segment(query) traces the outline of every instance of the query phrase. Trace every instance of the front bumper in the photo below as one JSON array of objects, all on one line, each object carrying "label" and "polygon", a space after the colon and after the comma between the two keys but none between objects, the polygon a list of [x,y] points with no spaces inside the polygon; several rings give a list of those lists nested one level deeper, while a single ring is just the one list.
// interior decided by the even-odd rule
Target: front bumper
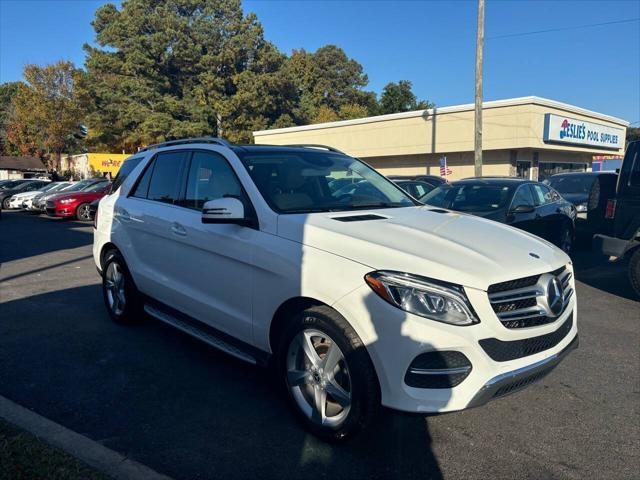
[{"label": "front bumper", "polygon": [[610,237],[602,234],[598,234],[593,236],[593,249],[600,252],[605,255],[611,257],[623,257],[625,253],[640,244],[637,240],[627,240],[614,237]]},{"label": "front bumper", "polygon": [[72,217],[76,214],[73,209],[68,207],[46,207],[45,211],[48,216],[57,217]]},{"label": "front bumper", "polygon": [[[493,311],[486,292],[467,288],[467,295],[480,319],[480,323],[463,327],[440,323],[404,312],[390,305],[364,286],[342,298],[333,305],[354,327],[365,345],[374,365],[380,383],[382,404],[390,408],[407,412],[448,412],[474,407],[504,394],[508,386],[513,392],[540,378],[558,364],[577,344],[577,307],[575,295],[571,297],[565,311],[551,323],[529,328],[506,328]],[[461,352],[469,361],[472,367],[465,379],[451,388],[418,388],[407,385],[405,376],[416,357],[428,352],[453,352]],[[520,353],[492,357],[479,342],[491,338],[507,347],[519,348],[523,341],[532,340],[532,344],[553,339],[539,348],[522,349]],[[575,289],[573,279],[570,286]]]},{"label": "front bumper", "polygon": [[9,203],[9,208],[12,209],[21,209],[22,207],[23,199],[11,199]]}]

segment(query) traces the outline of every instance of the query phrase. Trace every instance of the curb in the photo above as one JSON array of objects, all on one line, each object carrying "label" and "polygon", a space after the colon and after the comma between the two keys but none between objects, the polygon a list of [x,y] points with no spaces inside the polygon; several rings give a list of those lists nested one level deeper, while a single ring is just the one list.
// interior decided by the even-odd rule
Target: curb
[{"label": "curb", "polygon": [[171,480],[169,476],[162,475],[146,466],[128,458],[86,437],[68,429],[17,404],[4,397],[0,396],[0,418],[34,435],[45,442],[61,449],[102,473],[116,480],[139,480],[143,479],[166,480]]}]

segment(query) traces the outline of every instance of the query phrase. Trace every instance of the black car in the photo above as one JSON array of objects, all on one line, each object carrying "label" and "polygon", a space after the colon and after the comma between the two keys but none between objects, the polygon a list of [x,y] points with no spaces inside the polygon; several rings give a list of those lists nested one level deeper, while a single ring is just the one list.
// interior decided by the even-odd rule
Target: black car
[{"label": "black car", "polygon": [[442,208],[469,213],[516,227],[548,240],[568,253],[572,250],[574,237],[576,210],[573,204],[562,198],[558,192],[543,183],[515,178],[473,178],[442,185],[420,199],[424,203]]},{"label": "black car", "polygon": [[9,203],[11,196],[20,193],[37,190],[49,183],[49,182],[38,180],[16,180],[3,184],[0,188],[0,209],[9,209]]},{"label": "black car", "polygon": [[422,197],[436,188],[436,187],[431,184],[424,182],[425,181],[414,180],[394,179],[393,181],[404,190],[412,196],[417,199]]},{"label": "black car", "polygon": [[638,296],[640,296],[640,140],[628,144],[620,171],[615,196],[607,201],[605,217],[610,224],[606,225],[607,234],[599,234],[594,237],[595,248],[604,254],[617,260],[629,259],[629,276],[631,284]]},{"label": "black car", "polygon": [[593,233],[599,230],[603,220],[607,199],[614,197],[618,175],[614,172],[573,172],[553,175],[543,182],[560,193],[562,197],[574,204],[577,211],[577,227]]},{"label": "black car", "polygon": [[448,183],[446,179],[442,177],[433,175],[421,175],[392,175],[388,176],[389,179],[397,183],[399,181],[420,181],[431,185],[435,188],[445,183]]}]

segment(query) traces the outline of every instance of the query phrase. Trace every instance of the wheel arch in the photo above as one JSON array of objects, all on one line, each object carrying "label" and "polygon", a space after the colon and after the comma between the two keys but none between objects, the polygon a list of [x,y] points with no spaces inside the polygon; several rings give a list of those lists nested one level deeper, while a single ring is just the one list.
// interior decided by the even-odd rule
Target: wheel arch
[{"label": "wheel arch", "polygon": [[302,296],[298,296],[290,298],[285,301],[276,309],[271,322],[269,330],[269,345],[272,352],[276,352],[278,340],[285,329],[289,321],[298,313],[308,308],[315,306],[325,306],[332,308],[331,306],[314,298]]}]

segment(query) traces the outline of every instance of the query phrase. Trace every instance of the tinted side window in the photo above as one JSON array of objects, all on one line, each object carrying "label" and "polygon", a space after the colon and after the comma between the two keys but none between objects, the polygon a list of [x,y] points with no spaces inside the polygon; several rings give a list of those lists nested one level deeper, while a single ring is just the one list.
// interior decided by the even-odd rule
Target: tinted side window
[{"label": "tinted side window", "polygon": [[544,185],[540,184],[535,184],[531,187],[533,187],[533,193],[536,206],[542,205],[546,203],[550,203],[554,201],[552,197],[550,189]]},{"label": "tinted side window", "polygon": [[[629,159],[632,160],[632,165],[629,174],[629,180],[628,182],[629,186],[640,187],[640,143],[635,142],[630,149],[632,150],[629,155]],[[627,161],[626,157],[624,161]]]},{"label": "tinted side window", "polygon": [[185,199],[183,203],[185,207],[201,210],[205,202],[219,198],[232,197],[240,199],[246,205],[242,187],[233,170],[226,160],[221,155],[211,152],[195,151],[192,157],[189,170]]},{"label": "tinted side window", "polygon": [[134,157],[126,160],[120,168],[112,184],[111,191],[114,192],[119,188],[128,176],[135,168],[139,164],[143,157]]},{"label": "tinted side window", "polygon": [[154,168],[155,160],[154,158],[146,168],[133,193],[133,196],[139,198],[147,198],[148,191],[152,173]]},{"label": "tinted side window", "polygon": [[524,185],[519,187],[514,196],[511,204],[512,208],[514,208],[522,205],[529,206],[533,206],[534,202],[531,190],[528,185]]},{"label": "tinted side window", "polygon": [[176,151],[158,154],[154,162],[153,172],[152,172],[148,190],[147,199],[152,200],[169,203],[173,203],[178,198],[179,192],[179,183],[183,161],[188,157],[189,151]]}]

